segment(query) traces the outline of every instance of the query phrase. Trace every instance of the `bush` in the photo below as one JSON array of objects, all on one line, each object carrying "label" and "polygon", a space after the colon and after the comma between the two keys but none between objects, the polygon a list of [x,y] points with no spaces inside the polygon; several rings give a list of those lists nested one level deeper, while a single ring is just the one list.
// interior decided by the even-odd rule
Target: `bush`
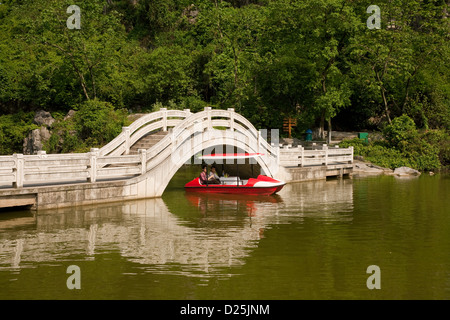
[{"label": "bush", "polygon": [[80,137],[76,129],[75,121],[75,117],[65,120],[60,120],[54,123],[51,137],[44,145],[44,149],[49,153],[60,153],[81,152],[85,152],[89,151],[89,147],[86,144]]},{"label": "bush", "polygon": [[5,155],[10,155],[14,153],[23,153],[23,142],[29,131],[30,131],[35,129],[39,127],[33,123],[34,116],[34,112],[30,112],[26,113],[21,111],[16,114],[8,115],[4,115],[0,116],[0,154]]},{"label": "bush", "polygon": [[439,161],[443,166],[450,166],[450,135],[444,130],[426,130],[421,136],[422,139],[431,145],[436,146],[438,155]]},{"label": "bush", "polygon": [[351,146],[353,146],[354,150],[354,155],[364,156],[366,152],[366,147],[365,143],[363,139],[355,138],[351,139],[345,139],[338,145],[342,148],[347,148]]},{"label": "bush", "polygon": [[[448,139],[446,143],[447,149],[438,147],[435,143],[430,143],[418,133],[417,139],[408,142],[403,151],[394,147],[387,141],[379,141],[371,142],[366,146],[362,140],[357,138],[349,140],[345,140],[340,143],[340,147],[346,147],[353,146],[355,155],[363,156],[365,160],[369,161],[374,164],[384,167],[394,169],[403,166],[411,167],[420,171],[437,169],[441,167],[444,162],[440,161],[440,152],[442,152],[444,160],[446,152],[448,157]],[[427,133],[431,136],[434,134]]]},{"label": "bush", "polygon": [[53,125],[53,132],[51,137],[44,147],[50,153],[88,152],[93,147],[101,147],[116,137],[122,131],[122,127],[128,125],[127,112],[124,110],[115,110],[113,106],[109,103],[96,100],[90,100],[82,104],[77,108],[78,110],[73,117],[65,120],[60,120]]},{"label": "bush", "polygon": [[354,146],[354,155],[363,156],[365,160],[370,161],[370,162],[383,167],[394,169],[394,168],[404,166],[415,167],[415,163],[412,163],[411,159],[407,159],[400,151],[393,148],[388,148],[386,141],[382,141],[370,142],[367,146],[362,139],[354,138],[355,139],[344,140],[338,145],[341,147],[346,148],[350,146]]},{"label": "bush", "polygon": [[418,134],[414,121],[409,117],[405,114],[392,120],[392,123],[386,127],[383,131],[384,137],[391,147],[393,147],[403,151],[407,148],[409,144],[417,138]]},{"label": "bush", "polygon": [[80,105],[75,116],[75,127],[81,140],[87,141],[89,145],[96,147],[101,146],[115,138],[121,131],[123,126],[127,125],[127,112],[124,110],[114,110],[114,107],[110,103],[96,100],[89,100]]}]

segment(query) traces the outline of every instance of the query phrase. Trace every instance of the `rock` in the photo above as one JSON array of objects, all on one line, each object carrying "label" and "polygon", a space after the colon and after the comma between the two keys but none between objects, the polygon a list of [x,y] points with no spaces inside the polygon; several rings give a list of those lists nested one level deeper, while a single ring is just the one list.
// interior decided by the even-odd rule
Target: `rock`
[{"label": "rock", "polygon": [[383,170],[382,169],[373,167],[372,165],[367,163],[358,161],[354,161],[353,170],[355,172],[361,173],[378,174],[383,174]]},{"label": "rock", "polygon": [[393,170],[374,165],[370,163],[359,161],[355,159],[353,165],[353,172],[357,174],[384,174],[389,175],[393,173]]},{"label": "rock", "polygon": [[34,118],[33,123],[39,126],[45,125],[45,126],[49,127],[53,124],[55,120],[51,115],[50,113],[43,110],[39,110],[41,111],[37,111]]},{"label": "rock", "polygon": [[394,175],[403,176],[413,175],[414,176],[419,176],[421,173],[418,171],[414,169],[407,167],[399,167],[394,170]]},{"label": "rock", "polygon": [[49,140],[51,135],[49,131],[46,127],[40,127],[42,128],[32,130],[24,140],[23,147],[23,154],[28,155],[36,154],[37,152],[42,150],[44,142]]},{"label": "rock", "polygon": [[71,118],[75,115],[76,111],[73,110],[69,110],[65,117],[62,119],[65,121]]},{"label": "rock", "polygon": [[194,4],[189,5],[191,6],[186,7],[183,11],[183,15],[187,17],[189,22],[189,23],[193,24],[197,21],[197,17],[199,13],[199,11],[195,6]]}]

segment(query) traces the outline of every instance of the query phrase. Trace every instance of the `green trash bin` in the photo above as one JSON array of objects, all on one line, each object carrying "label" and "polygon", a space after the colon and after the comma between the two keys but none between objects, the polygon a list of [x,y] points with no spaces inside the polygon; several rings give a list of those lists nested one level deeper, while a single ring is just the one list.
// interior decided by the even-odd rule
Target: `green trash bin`
[{"label": "green trash bin", "polygon": [[308,129],[309,130],[306,130],[305,134],[306,132],[306,135],[305,140],[308,141],[312,141],[312,130]]},{"label": "green trash bin", "polygon": [[359,134],[358,132],[358,138],[364,140],[365,143],[368,144],[368,133],[364,132],[360,132]]}]

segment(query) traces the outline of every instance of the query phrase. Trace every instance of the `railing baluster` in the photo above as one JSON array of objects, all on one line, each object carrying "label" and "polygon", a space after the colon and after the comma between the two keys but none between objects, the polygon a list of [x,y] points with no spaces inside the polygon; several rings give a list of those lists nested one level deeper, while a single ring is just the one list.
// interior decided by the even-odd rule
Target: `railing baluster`
[{"label": "railing baluster", "polygon": [[303,150],[304,150],[303,146],[299,145],[297,146],[300,152],[299,161],[300,159],[300,167],[303,167]]},{"label": "railing baluster", "polygon": [[130,148],[130,140],[131,132],[130,127],[122,127],[122,132],[124,133],[125,137],[125,149],[124,154],[129,154]]},{"label": "railing baluster", "polygon": [[90,161],[89,170],[89,174],[88,181],[92,183],[96,182],[97,172],[97,158],[99,154],[99,149],[97,148],[91,148],[90,152],[88,153],[89,157],[89,163]]},{"label": "railing baluster", "polygon": [[145,174],[146,172],[147,157],[147,153],[146,149],[138,149],[138,153],[140,157],[141,169],[141,174]]},{"label": "railing baluster", "polygon": [[167,131],[167,108],[162,108],[159,110],[163,112],[163,125],[162,127],[163,131]]},{"label": "railing baluster", "polygon": [[15,188],[19,188],[23,187],[24,181],[24,155],[22,154],[13,154],[13,156],[15,163],[15,173],[16,177],[15,178],[15,182],[13,182],[13,187]]},{"label": "railing baluster", "polygon": [[351,154],[351,160],[348,162],[352,164],[353,163],[354,155],[354,150],[353,146],[350,146]]}]

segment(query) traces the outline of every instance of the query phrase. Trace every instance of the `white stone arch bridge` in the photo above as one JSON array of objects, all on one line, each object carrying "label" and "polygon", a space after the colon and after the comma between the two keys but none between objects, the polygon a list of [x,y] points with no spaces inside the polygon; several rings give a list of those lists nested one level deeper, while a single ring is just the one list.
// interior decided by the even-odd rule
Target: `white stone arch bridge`
[{"label": "white stone arch bridge", "polygon": [[[288,181],[297,179],[286,169],[320,165],[323,172],[332,163],[351,163],[353,159],[353,149],[329,149],[325,145],[319,150],[306,150],[302,147],[293,148],[289,145],[281,149],[278,143],[278,131],[272,130],[272,145],[267,142],[267,131],[258,131],[247,119],[230,108],[226,110],[215,110],[208,107],[201,112],[193,113],[188,110],[171,110],[163,109],[143,116],[124,129],[116,138],[100,149],[91,149],[89,153],[67,154],[48,154],[41,152],[35,155],[15,154],[11,156],[0,156],[0,207],[23,205],[31,205],[40,209],[133,199],[157,197],[162,195],[168,183],[181,166],[203,150],[225,145],[238,148],[249,153],[263,153],[256,160],[264,174]],[[152,136],[156,131],[165,133],[151,147],[139,149],[137,154],[130,154],[142,140]]]},{"label": "white stone arch bridge", "polygon": [[[188,110],[181,111],[173,110],[162,110],[138,119],[132,128],[124,128],[122,134],[117,139],[98,151],[100,155],[115,149],[109,155],[114,152],[126,154],[133,143],[152,131],[160,129],[165,131],[171,128],[166,136],[148,150],[139,150],[140,157],[144,159],[141,165],[142,174],[130,180],[130,184],[137,184],[138,193],[143,197],[161,196],[173,176],[183,164],[190,162],[191,158],[207,149],[216,147],[216,151],[221,150],[224,145],[238,148],[249,153],[263,153],[256,160],[266,175],[273,176],[278,172],[278,149],[267,142],[264,132],[259,131],[244,117],[232,109],[224,110],[214,110],[207,106],[204,111],[193,114]],[[145,125],[133,134],[132,130],[143,122],[152,124]],[[147,121],[146,117],[150,119],[158,117],[159,121]],[[274,137],[278,138],[278,133]]]}]

